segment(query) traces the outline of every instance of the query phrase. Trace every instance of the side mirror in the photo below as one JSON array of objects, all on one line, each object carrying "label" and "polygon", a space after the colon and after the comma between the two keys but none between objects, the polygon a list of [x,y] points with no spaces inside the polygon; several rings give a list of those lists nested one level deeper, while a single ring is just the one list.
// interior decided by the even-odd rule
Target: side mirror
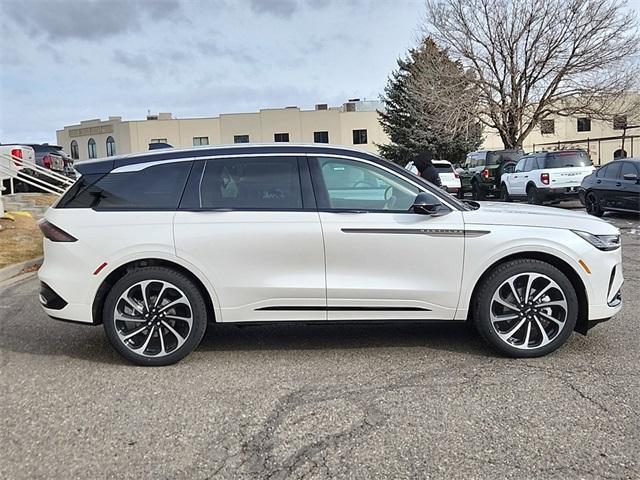
[{"label": "side mirror", "polygon": [[638,175],[636,174],[624,174],[623,178],[624,178],[625,181],[638,181]]},{"label": "side mirror", "polygon": [[438,202],[434,203],[434,197],[425,192],[420,192],[416,197],[411,208],[415,213],[420,214],[433,215],[437,214],[442,206],[442,204]]}]

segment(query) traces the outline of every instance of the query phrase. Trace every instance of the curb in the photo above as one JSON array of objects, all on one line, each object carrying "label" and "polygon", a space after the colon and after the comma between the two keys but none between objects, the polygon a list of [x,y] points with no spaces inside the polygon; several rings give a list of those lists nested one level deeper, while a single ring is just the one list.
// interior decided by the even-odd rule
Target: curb
[{"label": "curb", "polygon": [[8,266],[4,268],[0,269],[0,282],[7,280],[19,274],[23,269],[37,265],[41,265],[43,261],[43,256]]}]

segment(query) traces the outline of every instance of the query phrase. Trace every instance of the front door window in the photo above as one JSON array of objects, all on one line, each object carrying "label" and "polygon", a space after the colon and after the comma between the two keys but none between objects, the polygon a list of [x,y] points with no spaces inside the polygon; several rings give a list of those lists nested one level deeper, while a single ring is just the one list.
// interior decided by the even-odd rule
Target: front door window
[{"label": "front door window", "polygon": [[420,189],[407,181],[379,167],[363,162],[353,160],[329,158],[312,159],[316,173],[316,192],[318,205],[321,209],[342,210],[359,210],[387,212],[408,212],[413,203]]}]

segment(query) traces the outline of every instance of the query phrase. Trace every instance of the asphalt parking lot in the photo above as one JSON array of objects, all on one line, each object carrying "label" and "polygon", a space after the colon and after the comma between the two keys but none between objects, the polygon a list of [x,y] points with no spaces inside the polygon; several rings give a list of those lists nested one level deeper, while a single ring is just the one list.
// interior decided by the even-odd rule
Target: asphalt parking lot
[{"label": "asphalt parking lot", "polygon": [[8,479],[133,478],[155,479],[262,478],[640,478],[640,219],[618,216],[608,219],[622,228],[625,278],[623,313],[583,337],[575,333],[564,348],[545,358],[517,361],[496,356],[466,326],[417,325],[218,327],[209,331],[199,349],[178,365],[164,368],[141,368],[128,365],[110,348],[102,329],[51,321],[41,312],[37,299],[37,282],[33,277],[0,289],[1,421],[0,477]]}]

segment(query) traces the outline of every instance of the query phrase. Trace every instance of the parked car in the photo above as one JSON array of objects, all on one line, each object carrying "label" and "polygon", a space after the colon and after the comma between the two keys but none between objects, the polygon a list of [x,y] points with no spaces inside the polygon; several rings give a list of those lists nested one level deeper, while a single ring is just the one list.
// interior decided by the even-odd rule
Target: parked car
[{"label": "parked car", "polygon": [[632,212],[636,213],[640,212],[640,159],[630,158],[631,159],[618,160],[608,163],[584,178],[581,184],[579,193],[581,202],[585,205],[588,213],[600,217],[607,211]]},{"label": "parked car", "polygon": [[[460,176],[455,170],[450,162],[445,160],[432,160],[432,163],[435,167],[442,184],[442,188],[451,193],[457,193],[461,187]],[[419,175],[418,169],[413,162],[409,162],[405,168],[415,175]]]},{"label": "parked car", "polygon": [[[74,160],[67,154],[63,151],[61,146],[55,145],[50,145],[46,144],[22,144],[33,148],[35,155],[35,163],[39,166],[48,169],[55,173],[71,178],[75,178]],[[25,172],[36,178],[47,176],[25,165]],[[46,182],[62,183],[47,177]],[[32,188],[26,184],[21,187],[27,191]]]},{"label": "parked car", "polygon": [[487,150],[485,151],[478,151],[469,153],[465,161],[461,166],[461,170],[457,170],[460,176],[461,182],[461,188],[459,191],[459,197],[462,198],[465,192],[472,192],[473,200],[482,200],[489,196],[499,197],[500,193],[501,178],[504,171],[518,162],[525,153],[521,150],[501,150],[491,151]]},{"label": "parked car", "polygon": [[575,330],[585,334],[592,325],[609,318],[621,310],[622,261],[619,230],[605,221],[582,214],[545,207],[499,203],[462,202],[399,166],[367,152],[343,147],[320,145],[242,145],[173,149],[79,163],[80,178],[45,215],[40,227],[44,235],[45,260],[38,274],[41,282],[40,299],[45,312],[54,318],[87,324],[102,324],[113,347],[128,360],[143,365],[168,365],[181,359],[199,345],[209,321],[243,325],[269,322],[473,321],[482,337],[501,353],[516,357],[536,357],[559,348]]},{"label": "parked car", "polygon": [[454,169],[451,163],[445,160],[433,160],[432,162],[437,171],[442,184],[442,188],[453,194],[457,194],[461,187],[461,183],[459,174]]},{"label": "parked car", "polygon": [[4,194],[10,192],[11,178],[14,178],[13,183],[15,191],[24,191],[27,185],[17,180],[19,172],[24,169],[24,162],[34,162],[35,158],[35,153],[33,148],[25,145],[10,145],[0,145],[0,178],[2,181],[0,188]]},{"label": "parked car", "polygon": [[539,152],[528,154],[518,162],[512,173],[506,173],[502,174],[501,193],[501,198],[506,201],[514,199],[525,199],[531,204],[541,204],[547,201],[556,201],[573,200],[578,197],[578,189],[583,179],[594,171],[592,162],[585,150],[577,149],[550,152]]}]

